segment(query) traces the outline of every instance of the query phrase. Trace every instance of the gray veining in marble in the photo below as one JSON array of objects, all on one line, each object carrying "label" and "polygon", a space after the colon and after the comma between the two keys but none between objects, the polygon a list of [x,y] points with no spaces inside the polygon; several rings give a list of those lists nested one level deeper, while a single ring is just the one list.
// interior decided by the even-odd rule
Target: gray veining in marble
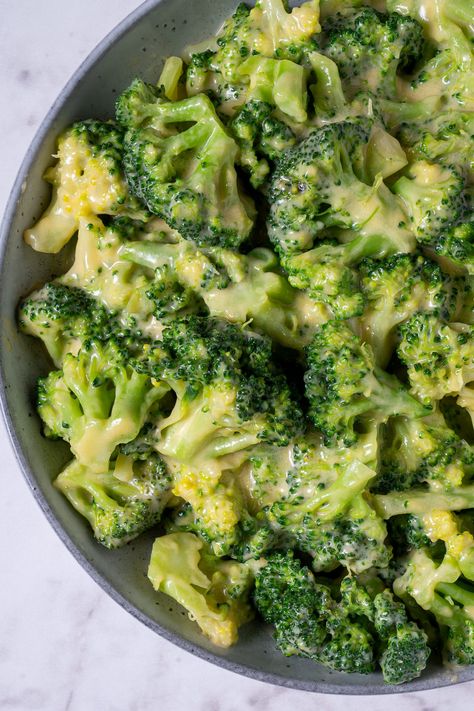
[{"label": "gray veining in marble", "polygon": [[[159,709],[166,711],[286,711],[293,706],[300,711],[342,711],[347,707],[369,711],[431,711],[447,707],[473,709],[474,683],[401,697],[330,697],[273,687],[238,676],[201,661],[161,639],[130,616],[97,587],[57,539],[26,487],[0,422],[1,495],[0,500],[0,711],[152,711]],[[67,79],[98,41],[138,3],[133,0],[15,0],[0,0],[0,84],[2,95],[0,118],[1,153],[0,170],[0,207],[2,211],[21,159],[40,121]]]}]

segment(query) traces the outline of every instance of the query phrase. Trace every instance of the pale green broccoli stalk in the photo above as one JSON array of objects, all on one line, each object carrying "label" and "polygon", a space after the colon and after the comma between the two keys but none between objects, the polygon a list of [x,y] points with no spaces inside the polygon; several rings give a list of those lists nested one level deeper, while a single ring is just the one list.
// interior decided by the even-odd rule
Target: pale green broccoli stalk
[{"label": "pale green broccoli stalk", "polygon": [[397,327],[418,312],[429,312],[440,318],[448,320],[460,313],[468,286],[463,278],[450,278],[443,272],[438,264],[418,254],[409,255],[403,254],[377,260],[369,259],[362,262],[359,268],[361,291],[366,303],[365,309],[358,323],[358,329],[363,341],[371,346],[378,365],[385,368],[393,353],[397,339]]},{"label": "pale green broccoli stalk", "polygon": [[130,194],[122,169],[123,145],[123,130],[111,122],[104,123],[93,119],[73,124],[58,140],[57,156],[59,161],[47,170],[44,177],[53,187],[53,193],[50,205],[36,224],[25,232],[25,242],[39,252],[58,253],[78,229],[80,216],[93,215],[126,215],[133,218],[146,219],[147,213],[138,200]]},{"label": "pale green broccoli stalk", "polygon": [[316,52],[311,52],[308,57],[312,70],[316,78],[316,83],[309,86],[313,97],[316,115],[318,117],[334,117],[343,112],[346,105],[346,100],[344,94],[337,64],[323,54]]},{"label": "pale green broccoli stalk", "polygon": [[371,502],[378,514],[384,519],[404,514],[422,515],[433,510],[462,511],[466,509],[474,508],[474,485],[467,484],[459,487],[453,487],[445,491],[441,490],[413,489],[397,491],[382,495],[375,495],[371,497]]},{"label": "pale green broccoli stalk", "polygon": [[180,57],[172,56],[167,58],[165,62],[157,84],[158,87],[162,88],[165,97],[171,101],[176,101],[178,98],[180,80],[183,72],[183,61]]},{"label": "pale green broccoli stalk", "polygon": [[238,255],[230,251],[217,248],[199,248],[184,240],[173,244],[141,241],[128,243],[122,251],[123,258],[155,270],[154,281],[146,293],[155,306],[155,314],[160,320],[171,315],[184,315],[193,311],[199,312],[201,304],[206,306],[211,316],[242,325],[251,322],[254,329],[262,332],[284,346],[301,350],[311,339],[316,327],[328,319],[329,314],[304,294],[291,287],[281,270],[276,256],[271,250],[262,247],[253,249],[246,255]]},{"label": "pale green broccoli stalk", "polygon": [[79,352],[77,356],[68,353],[64,358],[61,371],[53,371],[46,377],[38,380],[38,412],[45,424],[45,435],[54,438],[60,437],[67,441],[80,464],[94,472],[101,473],[108,470],[108,463],[118,444],[130,442],[138,435],[152,407],[162,399],[169,389],[164,383],[154,382],[146,375],[136,372],[127,361],[119,347],[111,342],[106,345],[90,340]]},{"label": "pale green broccoli stalk", "polygon": [[53,485],[65,496],[76,510],[88,520],[98,541],[108,548],[116,548],[124,545],[145,531],[158,523],[171,495],[171,477],[167,472],[164,464],[157,454],[150,450],[145,453],[136,453],[129,455],[121,453],[109,464],[109,468],[99,472],[82,465],[75,459],[59,474]]},{"label": "pale green broccoli stalk", "polygon": [[459,394],[463,387],[474,380],[474,326],[459,323],[447,324],[440,321],[435,315],[427,313],[418,313],[399,327],[401,340],[398,349],[399,357],[406,366],[412,391],[424,401],[439,400],[445,396]]},{"label": "pale green broccoli stalk", "polygon": [[[249,237],[253,224],[253,206],[240,195],[235,167],[237,146],[234,140],[227,134],[208,96],[199,95],[176,102],[167,101],[151,92],[140,80],[136,80],[117,102],[117,117],[128,129],[125,136],[124,163],[125,172],[131,191],[143,201],[152,213],[159,216],[184,237],[200,244],[212,244],[236,248]],[[192,124],[187,128],[177,131],[179,124]]]},{"label": "pale green broccoli stalk", "polygon": [[312,342],[307,348],[307,370],[305,374],[305,391],[309,404],[309,414],[314,424],[323,434],[327,445],[343,442],[347,445],[355,443],[359,438],[360,426],[374,421],[381,423],[396,415],[403,415],[416,418],[427,414],[430,410],[409,394],[398,379],[377,367],[370,346],[363,344],[347,325],[333,320],[319,327]]},{"label": "pale green broccoli stalk", "polygon": [[303,123],[307,120],[306,103],[306,80],[304,67],[289,60],[274,60],[255,55],[246,59],[240,66],[240,72],[243,76],[248,78],[247,99],[263,102],[274,106],[288,119],[298,123]]},{"label": "pale green broccoli stalk", "polygon": [[201,630],[217,647],[228,647],[237,641],[239,627],[252,619],[252,612],[248,599],[252,578],[251,572],[246,565],[230,560],[219,560],[204,550],[202,541],[191,533],[179,532],[159,537],[154,542],[148,572],[148,576],[155,590],[170,596],[186,609],[191,620],[195,621]]},{"label": "pale green broccoli stalk", "polygon": [[453,664],[462,665],[474,663],[474,621],[471,616],[474,603],[474,589],[462,579],[458,563],[447,553],[441,563],[435,563],[423,549],[415,551],[410,555],[408,565],[404,575],[394,581],[394,591],[400,598],[412,597],[419,606],[433,614],[440,628],[443,644],[443,651],[446,662]]}]

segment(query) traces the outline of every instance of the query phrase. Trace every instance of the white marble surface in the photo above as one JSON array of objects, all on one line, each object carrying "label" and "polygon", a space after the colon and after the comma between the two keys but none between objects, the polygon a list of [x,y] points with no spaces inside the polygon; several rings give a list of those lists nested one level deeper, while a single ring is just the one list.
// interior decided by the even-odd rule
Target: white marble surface
[{"label": "white marble surface", "polygon": [[[420,711],[445,708],[473,709],[474,683],[402,697],[338,698],[287,690],[251,681],[207,664],[165,642],[126,613],[103,593],[71,557],[48,525],[24,483],[3,427],[0,423],[1,496],[0,501],[0,710],[5,711],[153,711],[158,708],[168,711],[243,711],[247,709],[285,711],[294,706],[300,710],[341,711],[346,708],[374,711]],[[129,0],[0,0],[0,82],[1,90],[0,133],[2,140],[0,168],[0,214],[24,153],[43,115],[71,73],[100,39],[139,3]]]}]

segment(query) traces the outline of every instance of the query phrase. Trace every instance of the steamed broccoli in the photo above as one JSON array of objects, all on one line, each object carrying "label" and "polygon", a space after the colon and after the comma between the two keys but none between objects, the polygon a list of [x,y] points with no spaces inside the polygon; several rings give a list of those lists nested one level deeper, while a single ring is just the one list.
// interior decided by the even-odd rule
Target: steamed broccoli
[{"label": "steamed broccoli", "polygon": [[365,160],[365,147],[369,139],[372,123],[369,119],[330,124],[314,131],[296,146],[287,150],[278,162],[270,184],[269,197],[271,203],[268,224],[270,238],[284,258],[293,253],[309,250],[326,228],[339,228],[343,230],[354,230],[364,237],[378,237],[379,241],[374,250],[383,249],[383,253],[412,251],[414,246],[413,235],[405,228],[406,217],[401,203],[380,180],[371,185],[364,182]]},{"label": "steamed broccoli", "polygon": [[243,449],[265,440],[281,447],[302,428],[302,413],[287,380],[272,361],[271,341],[231,325],[204,317],[194,316],[175,320],[164,328],[162,347],[147,349],[137,363],[137,367],[155,379],[165,381],[176,393],[177,401],[170,415],[159,423],[161,438],[157,449],[162,454],[184,462],[192,460],[198,452],[209,457],[220,456]]},{"label": "steamed broccoli", "polygon": [[32,293],[20,304],[19,315],[20,327],[24,333],[40,338],[45,345],[55,365],[59,368],[68,353],[77,354],[83,343],[91,338],[105,341],[113,337],[122,341],[128,337],[126,331],[118,324],[113,315],[98,301],[81,288],[69,286],[56,282],[48,282],[40,289]]},{"label": "steamed broccoli", "polygon": [[153,546],[148,572],[148,576],[155,590],[166,594],[173,598],[188,611],[189,617],[198,624],[201,630],[217,647],[228,647],[237,641],[237,632],[239,627],[252,619],[252,612],[248,600],[252,577],[250,570],[246,565],[230,560],[217,559],[205,550],[201,541],[191,533],[179,532],[157,538]]},{"label": "steamed broccoli", "polygon": [[223,26],[216,38],[187,49],[190,66],[187,76],[187,92],[191,94],[204,90],[209,86],[217,87],[218,100],[223,103],[230,94],[238,99],[242,80],[240,71],[242,63],[247,57],[258,55],[262,57],[284,59],[299,62],[307,48],[311,46],[312,36],[319,31],[319,3],[315,0],[310,0],[289,11],[286,0],[258,0],[253,8],[241,3],[232,16]]},{"label": "steamed broccoli", "polygon": [[408,393],[396,377],[376,367],[370,346],[362,343],[346,324],[332,321],[319,327],[312,342],[307,348],[308,369],[305,374],[305,392],[310,405],[309,414],[316,427],[321,430],[328,445],[343,441],[347,446],[357,441],[360,428],[367,422],[376,421],[380,423],[395,415],[404,415],[417,418],[426,414],[430,411]]},{"label": "steamed broccoli", "polygon": [[[167,101],[156,95],[139,80],[135,80],[126,93],[119,98],[117,106],[117,119],[127,127],[124,143],[124,167],[130,190],[144,202],[150,211],[163,219],[186,238],[201,244],[219,244],[223,246],[236,247],[249,236],[253,223],[251,202],[240,195],[235,167],[237,146],[220,121],[209,98],[202,94],[176,102]],[[178,133],[178,127],[183,124],[192,124]]]},{"label": "steamed broccoli", "polygon": [[69,352],[63,359],[62,370],[54,371],[38,381],[38,411],[45,424],[45,434],[50,437],[65,439],[69,444],[80,465],[99,473],[107,471],[110,458],[118,445],[135,439],[145,422],[151,408],[162,399],[169,389],[164,383],[153,381],[146,375],[139,373],[131,366],[119,345],[110,342],[105,345],[98,341],[88,340],[76,356]]},{"label": "steamed broccoli", "polygon": [[25,232],[25,241],[39,252],[57,253],[67,243],[77,230],[80,217],[99,215],[125,215],[142,219],[146,218],[147,212],[136,198],[130,195],[123,173],[121,161],[123,156],[123,131],[113,123],[93,120],[88,120],[73,124],[58,140],[58,163],[47,170],[44,177],[53,187],[53,195],[50,205],[37,223]]},{"label": "steamed broccoli", "polygon": [[474,326],[459,323],[449,324],[439,321],[435,315],[427,313],[420,313],[413,316],[410,320],[399,327],[401,339],[398,348],[399,357],[406,365],[412,390],[419,397],[425,401],[438,400],[445,396],[458,394],[464,386],[474,380]]},{"label": "steamed broccoli", "polygon": [[447,426],[442,415],[437,413],[422,419],[411,419],[400,417],[391,419],[386,428],[380,454],[380,472],[373,489],[380,493],[388,493],[392,491],[402,491],[421,485],[427,486],[434,491],[440,491],[461,485],[470,480],[474,472],[474,451],[470,445]]},{"label": "steamed broccoli", "polygon": [[[413,251],[415,244],[414,236],[406,227],[407,218],[400,201],[392,194],[379,176],[373,185],[363,182],[366,171],[366,149],[371,130],[371,121],[332,123],[313,132],[293,148],[287,149],[278,162],[272,178],[269,195],[271,203],[268,223],[269,235],[281,257],[282,264],[288,273],[290,283],[299,289],[306,289],[314,300],[328,304],[337,318],[346,318],[361,314],[363,307],[362,295],[358,292],[357,276],[352,268],[365,257],[379,258],[395,253]],[[325,241],[319,246],[313,247],[314,242],[322,237],[331,237],[331,229],[344,244]]]},{"label": "steamed broccoli", "polygon": [[75,459],[59,474],[54,483],[55,487],[65,495],[77,511],[87,518],[97,539],[109,549],[124,545],[158,522],[171,494],[171,479],[160,457],[151,451],[126,455],[121,453],[101,472],[83,465]]},{"label": "steamed broccoli", "polygon": [[412,255],[396,255],[380,260],[364,260],[359,268],[361,279],[361,289],[367,304],[363,314],[360,319],[358,329],[363,340],[372,347],[377,364],[382,367],[386,367],[396,345],[396,328],[418,312],[429,312],[442,319],[449,319],[461,310],[467,286],[462,278],[449,278],[436,263],[418,254]]},{"label": "steamed broccoli", "polygon": [[461,665],[474,663],[474,623],[471,612],[474,601],[474,589],[462,579],[460,568],[454,558],[447,553],[439,565],[430,558],[427,552],[421,548],[410,555],[408,566],[403,576],[394,581],[394,592],[401,597],[411,596],[422,609],[432,612],[441,631],[444,655],[447,662]]},{"label": "steamed broccoli", "polygon": [[393,187],[394,191],[404,202],[417,239],[420,243],[429,246],[434,245],[435,250],[439,239],[443,244],[447,239],[444,235],[453,227],[461,224],[467,220],[470,211],[464,181],[459,173],[453,168],[421,161],[410,166],[408,170],[408,175],[399,178]]},{"label": "steamed broccoli", "polygon": [[289,554],[273,553],[257,575],[254,599],[258,610],[266,622],[274,625],[277,645],[285,655],[297,654],[314,660],[339,671],[366,673],[372,672],[378,659],[386,682],[393,684],[402,683],[419,675],[426,665],[430,652],[424,632],[414,623],[408,621],[403,605],[395,601],[388,590],[381,591],[372,598],[368,590],[352,578],[346,577],[339,583],[338,598],[334,597],[330,588],[316,580],[309,570]]},{"label": "steamed broccoli", "polygon": [[309,342],[317,325],[327,320],[328,314],[304,294],[290,286],[280,269],[276,255],[267,248],[255,248],[246,255],[239,255],[227,250],[216,248],[198,248],[184,240],[172,244],[153,242],[130,242],[123,250],[121,257],[155,270],[154,280],[146,293],[153,302],[156,316],[161,320],[168,313],[183,315],[187,312],[199,312],[201,305],[206,307],[211,316],[242,325],[251,322],[253,328],[264,333],[277,342],[290,348],[301,349]]}]

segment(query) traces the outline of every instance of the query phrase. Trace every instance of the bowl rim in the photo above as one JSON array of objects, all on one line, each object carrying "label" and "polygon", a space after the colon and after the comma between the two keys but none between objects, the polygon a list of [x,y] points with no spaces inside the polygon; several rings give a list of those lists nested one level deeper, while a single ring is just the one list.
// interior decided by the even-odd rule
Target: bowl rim
[{"label": "bowl rim", "polygon": [[[331,683],[289,678],[234,662],[185,639],[160,624],[139,609],[102,576],[71,539],[66,529],[60,524],[46,498],[38,487],[34,474],[28,463],[15,429],[6,396],[6,376],[0,350],[0,410],[3,415],[7,433],[22,474],[32,494],[55,533],[76,560],[101,589],[126,611],[164,639],[191,654],[224,669],[254,680],[297,690],[334,695],[385,695],[409,693],[455,685],[473,680],[456,678],[450,679],[444,676],[423,681],[423,677],[401,686],[383,686],[347,684],[341,686]],[[16,212],[18,200],[23,192],[30,169],[55,118],[83,78],[106,52],[152,10],[164,2],[173,0],[145,0],[104,36],[73,73],[57,96],[41,122],[24,156],[7,200],[0,228],[0,273],[2,270],[11,226]]]}]

